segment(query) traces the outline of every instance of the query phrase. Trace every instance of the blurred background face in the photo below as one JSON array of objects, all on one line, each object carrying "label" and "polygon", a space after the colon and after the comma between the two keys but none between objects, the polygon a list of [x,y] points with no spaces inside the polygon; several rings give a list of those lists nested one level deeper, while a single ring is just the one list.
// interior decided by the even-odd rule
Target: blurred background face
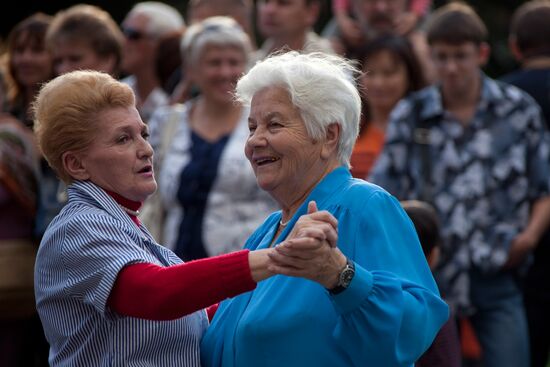
[{"label": "blurred background face", "polygon": [[487,61],[489,54],[489,50],[487,45],[477,45],[472,42],[468,42],[456,45],[438,42],[431,45],[431,53],[439,80],[441,81],[442,85],[445,90],[451,90],[455,93],[463,93],[468,91],[473,85],[477,85],[476,81],[480,76],[480,69]]},{"label": "blurred background face", "polygon": [[258,3],[258,26],[261,34],[267,38],[273,37],[280,38],[286,38],[301,34],[304,30],[310,27],[315,23],[317,15],[317,8],[313,5],[307,5],[305,0],[260,0]]},{"label": "blurred background face", "polygon": [[125,36],[122,55],[122,69],[125,73],[133,74],[138,73],[141,68],[148,68],[155,64],[156,48],[157,41],[154,36],[148,33],[147,26],[149,20],[144,14],[130,14],[124,21],[122,25],[122,31]]},{"label": "blurred background face", "polygon": [[97,54],[90,44],[83,40],[65,38],[57,41],[52,50],[56,75],[61,75],[74,70],[87,70],[85,69],[100,71],[113,74],[116,62],[114,56],[110,57],[104,57]]},{"label": "blurred background face", "polygon": [[233,95],[234,89],[238,80],[245,71],[246,61],[245,55],[241,49],[237,47],[231,46],[219,47],[221,46],[206,46],[198,59],[192,67],[192,72],[189,73],[193,81],[200,90],[204,97],[219,103],[231,103],[233,100]]},{"label": "blurred background face", "polygon": [[211,3],[201,4],[192,8],[188,11],[190,15],[189,24],[193,24],[201,21],[209,17],[218,16],[229,16],[236,20],[242,28],[244,30],[248,33],[250,33],[252,15],[251,6],[243,4],[235,5],[237,4],[222,2],[226,0],[222,0],[217,3]]},{"label": "blurred background face", "polygon": [[365,63],[365,73],[360,80],[363,88],[366,92],[368,106],[385,110],[392,110],[399,100],[405,96],[409,86],[409,78],[405,64],[390,52],[386,50],[382,50],[369,56]]},{"label": "blurred background face", "polygon": [[30,87],[48,80],[51,78],[53,70],[53,62],[51,54],[46,49],[44,43],[31,38],[28,33],[22,33],[17,38],[14,43],[11,53],[11,59],[10,61],[14,79],[22,86],[26,87]]},{"label": "blurred background face", "polygon": [[377,33],[382,33],[393,32],[395,28],[395,19],[407,11],[407,0],[354,0],[359,20],[363,22],[366,28]]}]

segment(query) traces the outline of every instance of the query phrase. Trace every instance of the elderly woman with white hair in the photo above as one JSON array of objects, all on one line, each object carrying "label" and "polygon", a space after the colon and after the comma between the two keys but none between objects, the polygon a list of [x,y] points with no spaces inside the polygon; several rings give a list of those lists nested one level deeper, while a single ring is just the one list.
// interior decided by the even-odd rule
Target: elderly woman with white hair
[{"label": "elderly woman with white hair", "polygon": [[[436,334],[448,317],[448,307],[440,297],[413,226],[397,200],[380,187],[352,177],[349,170],[349,160],[358,131],[360,115],[360,97],[351,76],[356,71],[344,60],[334,55],[289,53],[271,57],[257,64],[237,83],[237,97],[251,108],[248,123],[250,131],[245,150],[260,186],[278,202],[282,210],[271,214],[250,238],[244,248],[251,249],[273,248],[277,251],[270,256],[280,265],[292,270],[285,273],[294,277],[278,275],[263,282],[254,290],[222,302],[201,343],[201,361],[206,367],[286,366],[411,366],[430,345]],[[310,257],[300,247],[281,243],[292,231],[298,218],[307,211],[311,200],[338,219],[338,247],[332,255],[332,283],[313,277],[304,280],[305,263]]]},{"label": "elderly woman with white hair", "polygon": [[234,19],[220,16],[208,18],[189,27],[182,41],[186,72],[191,82],[201,93],[184,104],[159,109],[153,116],[149,124],[151,131],[151,143],[155,150],[159,183],[159,193],[166,213],[166,217],[161,233],[162,242],[184,260],[190,260],[222,254],[240,249],[250,235],[261,223],[265,217],[277,208],[275,201],[258,186],[252,169],[243,153],[244,147],[249,134],[247,119],[250,109],[235,103],[233,95],[236,83],[245,71],[251,47],[248,36]]}]

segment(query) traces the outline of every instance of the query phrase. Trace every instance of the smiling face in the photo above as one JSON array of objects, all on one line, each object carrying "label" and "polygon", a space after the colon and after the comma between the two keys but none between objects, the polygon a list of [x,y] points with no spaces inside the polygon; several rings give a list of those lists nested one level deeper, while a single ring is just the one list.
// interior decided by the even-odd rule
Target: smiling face
[{"label": "smiling face", "polygon": [[100,112],[97,118],[98,122],[97,129],[98,133],[92,144],[84,152],[75,154],[76,159],[70,161],[69,165],[74,170],[68,170],[75,179],[88,180],[107,190],[117,193],[128,199],[136,201],[142,201],[155,192],[157,185],[154,177],[152,164],[153,150],[147,139],[148,133],[147,127],[142,121],[137,110],[133,107],[128,108],[119,107]]},{"label": "smiling face", "polygon": [[253,168],[259,185],[262,189],[268,192],[284,207],[291,206],[307,196],[318,181],[338,165],[335,151],[333,146],[323,141],[315,141],[309,136],[304,122],[299,111],[292,103],[288,94],[285,89],[278,87],[268,87],[258,92],[252,97],[249,121],[250,134],[245,147],[245,153]]},{"label": "smiling face", "polygon": [[32,39],[28,33],[22,33],[15,41],[11,56],[11,66],[14,74],[14,78],[24,87],[32,87],[48,80],[52,77],[53,67],[53,63],[51,55],[46,49],[44,44]]},{"label": "smiling face", "polygon": [[393,109],[399,100],[405,96],[409,84],[407,71],[404,62],[400,61],[387,50],[383,50],[369,56],[365,63],[366,72],[361,79],[361,83],[367,94],[367,102],[370,107],[386,111]]},{"label": "smiling face", "polygon": [[205,47],[197,61],[193,66],[190,74],[193,81],[201,91],[204,97],[220,103],[232,103],[235,86],[238,80],[242,75],[245,70],[246,60],[243,50],[237,47],[231,46],[224,46],[222,47],[213,45]]}]

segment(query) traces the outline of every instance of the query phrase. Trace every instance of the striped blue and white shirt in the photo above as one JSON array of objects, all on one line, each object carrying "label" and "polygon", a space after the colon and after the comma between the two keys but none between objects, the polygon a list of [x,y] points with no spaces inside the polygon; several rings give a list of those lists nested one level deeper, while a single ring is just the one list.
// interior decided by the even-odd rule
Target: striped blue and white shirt
[{"label": "striped blue and white shirt", "polygon": [[106,304],[118,273],[126,264],[147,262],[163,266],[181,263],[180,259],[169,250],[157,244],[147,230],[142,225],[139,229],[129,217],[107,193],[93,183],[78,181],[68,187],[69,202],[48,227],[40,246],[35,268],[35,287],[37,307],[50,348],[49,363],[53,366],[200,366],[199,342],[208,324],[206,313],[202,310],[173,321],[152,321],[118,315],[109,309]]}]

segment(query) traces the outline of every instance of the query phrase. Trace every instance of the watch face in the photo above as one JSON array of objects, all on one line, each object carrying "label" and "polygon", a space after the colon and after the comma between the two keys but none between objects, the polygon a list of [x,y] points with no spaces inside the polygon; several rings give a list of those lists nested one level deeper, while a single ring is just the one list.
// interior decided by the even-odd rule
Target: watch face
[{"label": "watch face", "polygon": [[354,270],[354,269],[350,267],[346,267],[342,272],[340,276],[340,283],[342,286],[347,288],[351,282],[354,276],[355,271]]}]

